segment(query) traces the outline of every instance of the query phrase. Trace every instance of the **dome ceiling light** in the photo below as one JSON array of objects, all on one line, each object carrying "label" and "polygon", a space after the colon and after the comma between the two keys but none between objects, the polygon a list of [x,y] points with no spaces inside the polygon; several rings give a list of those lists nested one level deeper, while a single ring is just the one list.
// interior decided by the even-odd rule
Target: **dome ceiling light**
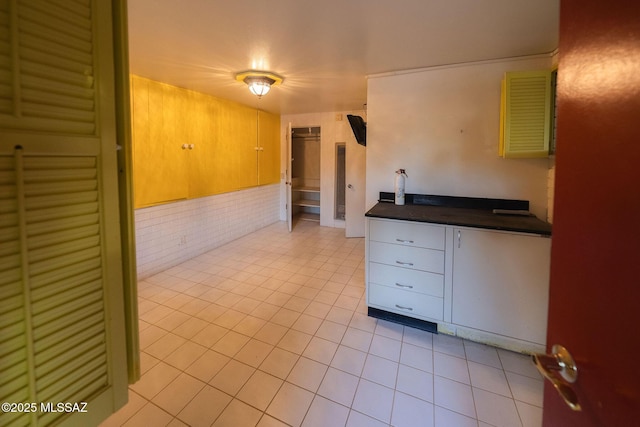
[{"label": "dome ceiling light", "polygon": [[260,98],[268,93],[272,85],[280,85],[284,79],[276,74],[270,72],[253,70],[249,70],[236,74],[236,80],[246,83],[252,93]]}]

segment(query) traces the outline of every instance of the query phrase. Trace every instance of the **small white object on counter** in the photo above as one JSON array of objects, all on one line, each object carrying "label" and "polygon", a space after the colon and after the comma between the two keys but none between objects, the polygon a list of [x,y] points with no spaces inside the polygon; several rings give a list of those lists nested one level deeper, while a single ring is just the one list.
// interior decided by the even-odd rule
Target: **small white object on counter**
[{"label": "small white object on counter", "polygon": [[399,169],[395,171],[396,175],[395,182],[395,205],[405,205],[405,178],[408,177],[406,173],[405,169]]}]

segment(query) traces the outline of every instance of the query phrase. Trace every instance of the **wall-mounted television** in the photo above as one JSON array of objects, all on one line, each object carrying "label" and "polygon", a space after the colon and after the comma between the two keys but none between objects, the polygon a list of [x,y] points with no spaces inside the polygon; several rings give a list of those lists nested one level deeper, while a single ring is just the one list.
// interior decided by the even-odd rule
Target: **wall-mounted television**
[{"label": "wall-mounted television", "polygon": [[366,124],[362,117],[353,115],[347,115],[350,124],[354,134],[356,140],[360,145],[366,146]]}]

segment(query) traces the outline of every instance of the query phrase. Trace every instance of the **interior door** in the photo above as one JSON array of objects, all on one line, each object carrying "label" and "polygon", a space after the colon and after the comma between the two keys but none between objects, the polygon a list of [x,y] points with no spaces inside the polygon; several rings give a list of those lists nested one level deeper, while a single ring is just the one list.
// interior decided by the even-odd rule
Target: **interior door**
[{"label": "interior door", "polygon": [[292,126],[290,122],[288,124],[285,139],[286,137],[286,163],[285,180],[286,202],[286,212],[288,232],[292,232],[292,160]]},{"label": "interior door", "polygon": [[365,202],[366,148],[356,142],[355,138],[351,135],[347,140],[346,147],[346,180],[345,201],[345,237],[364,237],[365,233]]},{"label": "interior door", "polygon": [[557,161],[550,283],[549,322],[547,345],[561,344],[570,352],[577,364],[577,381],[572,385],[582,410],[577,412],[571,410],[547,380],[545,387],[543,426],[636,426],[640,417],[640,382],[638,326],[640,322],[640,213],[640,128],[637,124],[640,110],[640,49],[637,44],[640,37],[640,5],[635,1],[562,0],[561,14],[558,78]]},{"label": "interior door", "polygon": [[[0,425],[96,425],[127,402],[127,367],[119,211],[113,36],[112,31],[113,4],[105,1],[55,3],[18,1],[0,2],[0,15],[12,19],[0,19],[0,32],[8,41],[0,51],[0,61],[4,68],[0,75],[0,220],[0,368],[1,375],[0,402],[33,403],[27,411],[0,413]],[[86,411],[70,413],[55,410],[58,402],[66,402]]]}]

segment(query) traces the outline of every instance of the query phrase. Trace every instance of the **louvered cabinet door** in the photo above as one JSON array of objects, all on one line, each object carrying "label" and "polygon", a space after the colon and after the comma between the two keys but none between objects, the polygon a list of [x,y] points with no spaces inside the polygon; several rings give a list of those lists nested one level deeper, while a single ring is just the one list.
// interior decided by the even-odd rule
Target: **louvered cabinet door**
[{"label": "louvered cabinet door", "polygon": [[[36,412],[0,412],[0,425],[96,425],[126,402],[127,382],[118,207],[111,16],[111,2],[93,1],[56,2],[28,0],[0,1],[0,402],[36,403]],[[87,403],[85,414],[52,411],[57,403]]]},{"label": "louvered cabinet door", "polygon": [[502,87],[501,135],[500,148],[500,155],[506,158],[548,157],[549,153],[550,129],[552,117],[551,108],[552,83],[551,71],[530,71],[526,72],[506,72]]}]

